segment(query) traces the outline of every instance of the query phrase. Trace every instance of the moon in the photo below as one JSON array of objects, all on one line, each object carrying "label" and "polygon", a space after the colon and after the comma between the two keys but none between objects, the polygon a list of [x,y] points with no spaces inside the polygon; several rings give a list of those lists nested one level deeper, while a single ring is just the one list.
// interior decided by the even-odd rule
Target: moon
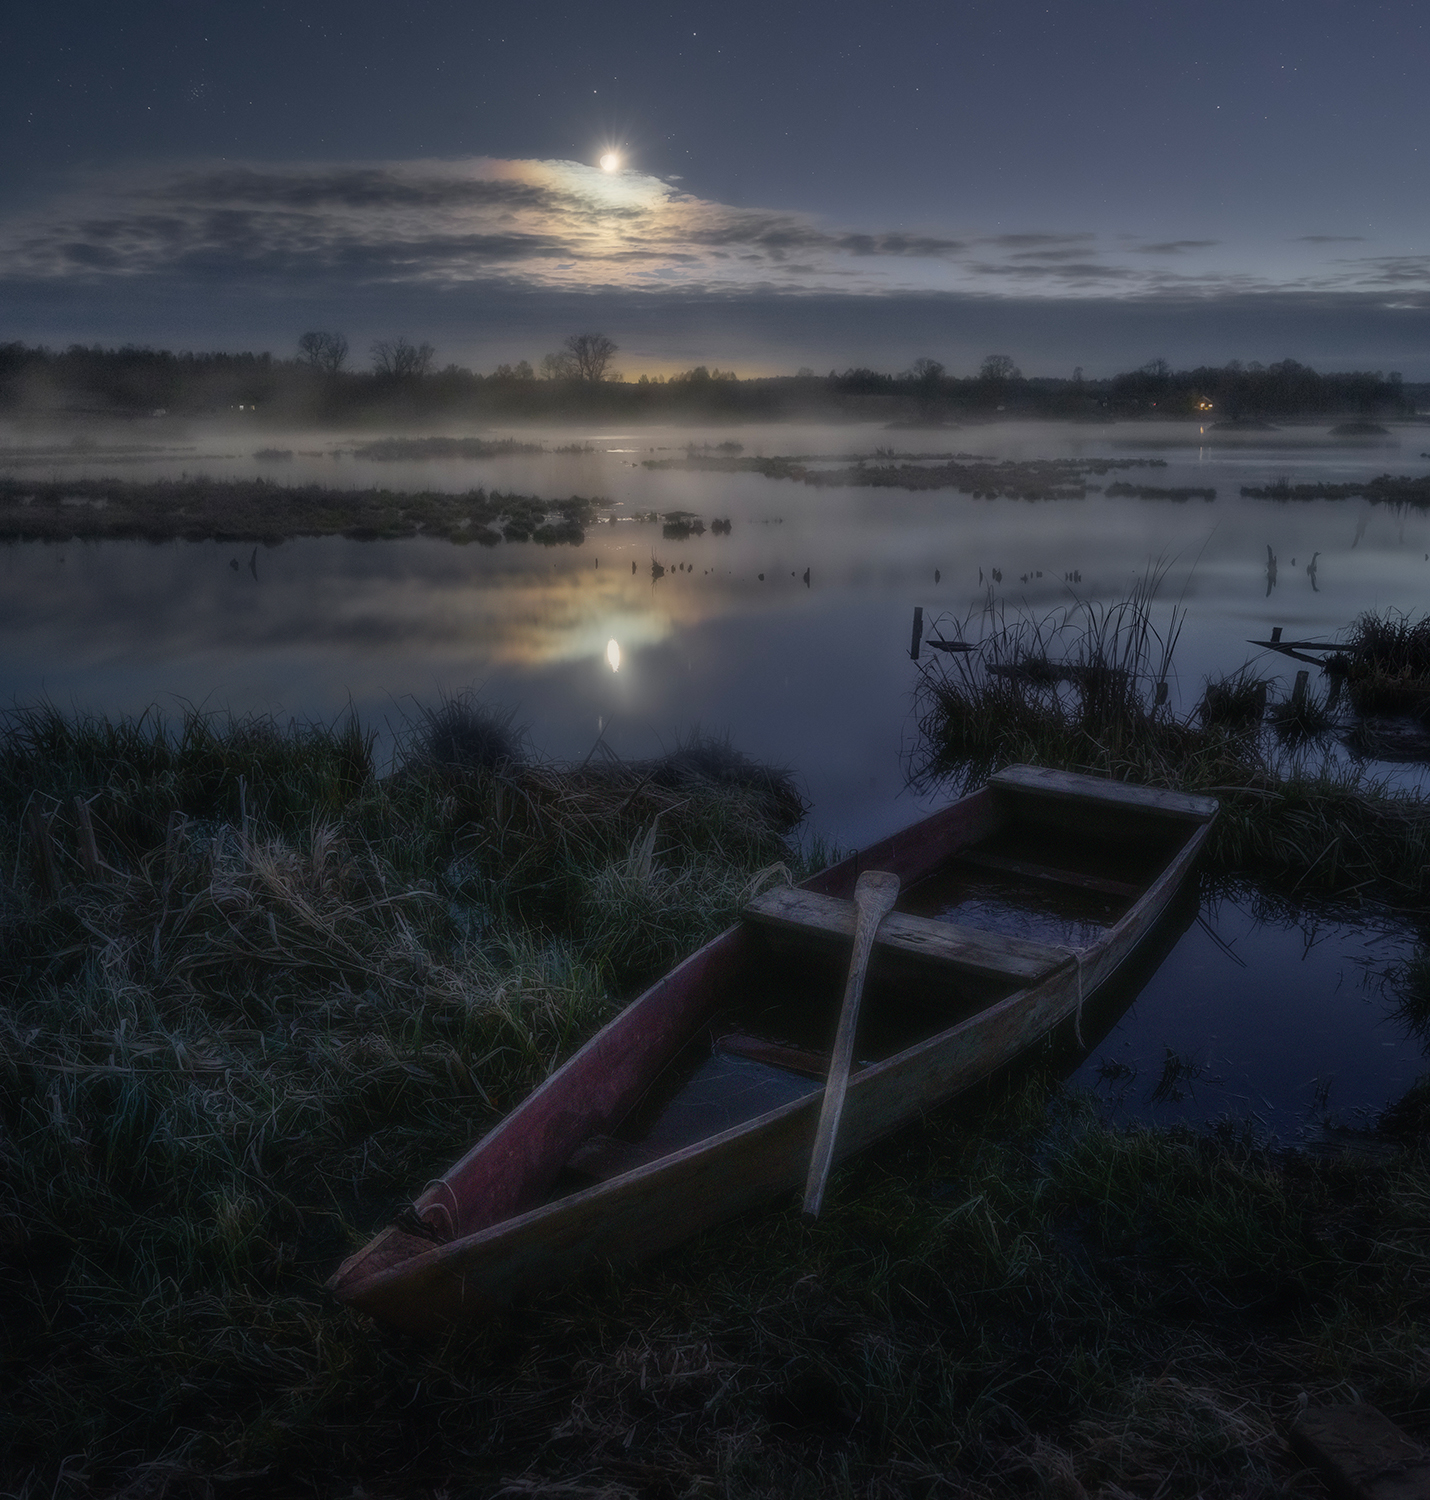
[{"label": "moon", "polygon": [[618,153],[614,151],[607,151],[600,156],[599,163],[600,167],[608,173],[617,171],[621,165],[621,159]]},{"label": "moon", "polygon": [[621,649],[616,639],[610,639],[606,649],[606,659],[612,671],[618,672],[621,662]]}]

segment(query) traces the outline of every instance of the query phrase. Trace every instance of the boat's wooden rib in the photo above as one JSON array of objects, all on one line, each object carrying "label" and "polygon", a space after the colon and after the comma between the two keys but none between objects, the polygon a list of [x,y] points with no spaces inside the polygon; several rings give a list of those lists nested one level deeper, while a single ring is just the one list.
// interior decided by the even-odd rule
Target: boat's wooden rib
[{"label": "boat's wooden rib", "polygon": [[1067,886],[1124,899],[1133,899],[1140,894],[1140,887],[1135,884],[977,850],[961,852],[956,858],[959,864],[977,867],[1049,884]]},{"label": "boat's wooden rib", "polygon": [[[769,1041],[763,1038],[740,1033],[727,1033],[715,1039],[714,1051],[761,1063],[803,1076],[822,1080],[827,1077],[831,1059],[830,1054]],[[862,1065],[856,1061],[855,1070]]]},{"label": "boat's wooden rib", "polygon": [[[934,927],[954,952],[918,937],[901,954],[957,990],[960,970],[1001,976],[993,1001],[975,1013],[857,1071],[850,1077],[837,1154],[855,1152],[1008,1063],[1074,1013],[1129,955],[1172,899],[1204,844],[1215,802],[1015,767],[972,796],[812,878],[799,892],[767,892],[747,921],[718,937],[640,997],[417,1199],[414,1207],[434,1239],[391,1226],[341,1266],[329,1286],[343,1300],[401,1328],[430,1332],[488,1311],[515,1296],[571,1276],[592,1259],[627,1260],[658,1252],[696,1231],[798,1186],[804,1178],[824,1091],[818,1088],[673,1152],[639,1139],[619,1139],[621,1124],[671,1060],[709,1035],[721,1006],[768,969],[769,924],[824,944],[853,929],[851,894],[859,869],[886,869],[912,885],[1002,829],[1012,829],[1020,854],[1040,821],[1062,840],[1088,832],[1108,846],[1124,845],[1147,872],[1136,900],[1098,939],[1073,956],[1056,947],[901,916],[905,935]],[[560,1196],[560,1187],[583,1175],[594,1185]],[[771,1054],[752,1061],[781,1066]]]},{"label": "boat's wooden rib", "polygon": [[[885,916],[874,946],[879,949],[918,958],[921,962],[983,977],[1010,979],[1022,985],[1033,983],[1073,958],[1068,950],[1013,936],[897,912]],[[852,939],[856,918],[854,902],[795,887],[768,890],[746,906],[744,915],[756,924],[789,935],[795,935],[835,947]]]},{"label": "boat's wooden rib", "polygon": [[640,1143],[626,1141],[610,1135],[597,1135],[584,1142],[566,1163],[566,1170],[594,1181],[605,1181],[655,1161],[667,1153]]}]

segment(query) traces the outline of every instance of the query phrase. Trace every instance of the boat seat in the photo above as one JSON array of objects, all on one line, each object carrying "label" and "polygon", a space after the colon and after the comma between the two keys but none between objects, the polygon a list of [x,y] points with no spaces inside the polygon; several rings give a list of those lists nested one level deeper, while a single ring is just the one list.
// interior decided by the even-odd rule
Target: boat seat
[{"label": "boat seat", "polygon": [[[1015,981],[1021,986],[1033,984],[1075,958],[1068,949],[1000,933],[892,911],[881,921],[874,948],[935,967],[943,966],[960,973]],[[745,907],[744,918],[771,931],[814,939],[822,944],[852,943],[856,922],[855,902],[794,887],[780,887],[763,893]]]},{"label": "boat seat", "polygon": [[1078,773],[1064,772],[1042,767],[1016,765],[997,772],[989,778],[989,788],[1052,801],[1092,804],[1108,812],[1139,812],[1176,820],[1204,823],[1215,817],[1219,804],[1213,798],[1146,787]]}]

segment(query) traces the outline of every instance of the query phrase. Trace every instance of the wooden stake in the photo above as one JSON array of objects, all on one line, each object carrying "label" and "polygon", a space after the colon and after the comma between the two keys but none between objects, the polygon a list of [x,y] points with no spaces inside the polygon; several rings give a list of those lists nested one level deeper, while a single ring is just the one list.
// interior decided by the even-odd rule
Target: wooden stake
[{"label": "wooden stake", "polygon": [[923,611],[921,606],[915,606],[913,614],[913,619],[910,655],[912,660],[918,661],[920,657],[920,652],[923,629]]},{"label": "wooden stake", "polygon": [[103,879],[102,866],[99,856],[88,801],[76,794],[73,801],[78,832],[78,850],[81,863],[88,881],[97,882]]},{"label": "wooden stake", "polygon": [[1301,669],[1296,675],[1292,696],[1292,707],[1298,710],[1304,710],[1306,704],[1309,679],[1309,673],[1308,669]]},{"label": "wooden stake", "polygon": [[47,899],[56,899],[60,890],[60,880],[57,860],[53,842],[50,817],[42,812],[37,802],[31,800],[26,809],[26,821],[32,843],[34,859],[34,872],[37,883]]}]

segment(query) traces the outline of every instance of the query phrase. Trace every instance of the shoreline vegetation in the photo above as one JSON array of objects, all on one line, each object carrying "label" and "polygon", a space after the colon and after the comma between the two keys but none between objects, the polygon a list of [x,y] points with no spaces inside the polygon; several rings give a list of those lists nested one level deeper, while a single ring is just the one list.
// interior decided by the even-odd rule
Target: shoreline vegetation
[{"label": "shoreline vegetation", "polygon": [[[463,493],[343,488],[260,479],[108,479],[32,480],[0,476],[0,541],[145,540],[215,541],[274,545],[298,537],[338,536],[367,541],[423,537],[484,545],[531,541],[548,546],[582,544],[591,526],[610,521],[664,522],[663,538],[678,539],[707,530],[705,519],[684,511],[613,514],[620,507],[601,497],[544,498],[477,488]],[[759,457],[692,451],[681,457],[644,460],[645,468],[755,473],[821,488],[856,487],[955,491],[979,500],[1075,501],[1100,492],[1111,498],[1212,502],[1218,493],[1214,487],[1166,486],[1117,480],[1104,486],[1088,482],[1117,471],[1166,467],[1161,459],[990,460],[972,454],[934,455],[918,463],[884,449],[850,462],[809,457]],[[1282,502],[1360,497],[1374,504],[1430,509],[1430,476],[1381,475],[1359,482],[1241,486],[1241,496]],[[729,522],[715,519],[708,529],[728,534]],[[512,451],[548,452],[538,445],[516,445]],[[474,443],[505,451],[502,443]]]},{"label": "shoreline vegetation", "polygon": [[420,536],[441,538],[459,544],[533,541],[545,545],[580,545],[606,502],[575,496],[562,500],[476,489],[463,493],[330,488],[314,484],[286,486],[265,480],[78,480],[34,482],[0,478],[0,540],[27,541],[113,540],[250,542],[270,545],[298,537],[340,536],[359,541],[391,540]]},{"label": "shoreline vegetation", "polygon": [[[790,777],[705,740],[653,762],[554,766],[535,757],[511,719],[461,697],[415,714],[385,775],[354,718],[327,727],[189,715],[112,721],[37,708],[0,719],[0,1270],[7,1379],[0,1478],[15,1495],[262,1495],[302,1474],[319,1493],[562,1497],[995,1496],[1018,1494],[1269,1497],[1302,1483],[1283,1436],[1301,1401],[1368,1399],[1422,1440],[1430,1421],[1430,1078],[1337,1150],[1292,1149],[1231,1120],[1210,1131],[1112,1128],[1090,1099],[1058,1087],[1058,1049],[841,1168],[819,1223],[804,1225],[793,1202],[728,1225],[646,1265],[606,1270],[437,1344],[391,1337],[325,1297],[320,1284],[340,1258],[411,1199],[436,1163],[489,1126],[649,980],[728,922],[758,883],[820,867],[831,852],[790,842],[805,809]],[[988,615],[978,656],[924,672],[918,778],[960,783],[1017,758],[1217,794],[1223,806],[1206,879],[1263,879],[1286,896],[1390,901],[1426,916],[1430,808],[1355,776],[1280,756],[1262,685],[1245,672],[1213,685],[1184,720],[1156,702],[1174,655],[1178,620],[1153,628],[1154,579],[1132,600],[1049,625]],[[1426,629],[1381,621],[1378,658],[1392,674],[1418,662]],[[1402,975],[1404,1017],[1430,1041],[1430,961]]]},{"label": "shoreline vegetation", "polygon": [[1410,506],[1421,509],[1430,507],[1430,476],[1395,476],[1385,473],[1362,482],[1292,484],[1284,479],[1262,486],[1242,486],[1240,492],[1244,497],[1286,501],[1329,499],[1363,498],[1373,503]]},{"label": "shoreline vegetation", "polygon": [[1371,436],[1376,419],[1409,419],[1430,401],[1430,384],[1406,383],[1397,372],[1318,372],[1290,358],[1267,366],[1239,361],[1174,372],[1164,359],[1105,379],[1025,377],[1008,355],[989,355],[974,375],[957,376],[929,357],[898,373],[861,369],[749,378],[701,365],[677,374],[624,380],[609,365],[618,347],[603,335],[579,335],[567,340],[568,353],[546,356],[538,371],[525,361],[484,374],[452,363],[439,369],[435,349],[401,339],[376,343],[369,372],[349,368],[346,338],[316,331],[299,339],[299,357],[286,359],[267,353],[177,353],[149,348],[73,345],[62,352],[16,342],[0,343],[0,414],[132,417],[243,415],[273,424],[350,426],[445,419],[536,422],[587,419],[630,421],[747,421],[818,417],[884,421],[896,428],[937,428],[974,416],[1035,416],[1086,420],[1122,417],[1192,417],[1229,430],[1263,431],[1284,420],[1352,421],[1360,435]]}]

